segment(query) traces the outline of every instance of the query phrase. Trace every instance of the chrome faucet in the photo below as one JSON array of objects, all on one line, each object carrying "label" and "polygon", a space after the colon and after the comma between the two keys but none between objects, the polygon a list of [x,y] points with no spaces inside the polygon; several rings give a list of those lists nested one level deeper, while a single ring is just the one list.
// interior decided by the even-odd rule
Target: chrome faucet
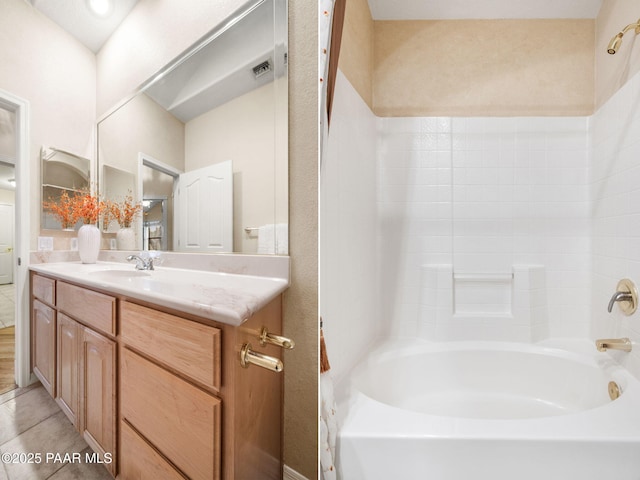
[{"label": "chrome faucet", "polygon": [[624,292],[618,291],[612,296],[608,305],[608,312],[611,313],[615,302],[623,302],[621,301],[633,302],[633,295],[629,292]]},{"label": "chrome faucet", "polygon": [[153,259],[150,255],[145,257],[138,255],[130,255],[126,257],[126,260],[130,262],[130,261],[135,260],[137,265],[135,266],[136,270],[154,270]]},{"label": "chrome faucet", "polygon": [[638,292],[633,282],[628,279],[621,279],[618,283],[616,291],[611,298],[608,305],[608,312],[611,313],[615,303],[619,301],[619,306],[623,314],[628,316],[632,314],[636,311],[638,304]]},{"label": "chrome faucet", "polygon": [[632,344],[629,338],[625,338],[613,339],[600,339],[596,340],[596,344],[597,350],[603,352],[609,349],[616,350],[620,350],[626,352],[630,352],[632,348]]}]

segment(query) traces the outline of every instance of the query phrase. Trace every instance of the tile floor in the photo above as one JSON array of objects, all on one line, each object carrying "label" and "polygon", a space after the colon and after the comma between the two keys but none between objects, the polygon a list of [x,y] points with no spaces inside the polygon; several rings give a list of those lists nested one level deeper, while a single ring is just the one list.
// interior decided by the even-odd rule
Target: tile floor
[{"label": "tile floor", "polygon": [[0,285],[0,328],[8,327],[15,325],[15,284],[6,284],[4,285]]},{"label": "tile floor", "polygon": [[[13,390],[0,396],[0,480],[106,480],[112,478],[103,465],[87,463],[84,456],[92,452],[84,440],[57,405],[40,384],[37,383],[26,388]],[[40,454],[41,459],[40,463],[32,463],[20,462],[19,454]],[[78,463],[64,462],[64,453],[70,454],[68,459],[72,461],[74,453],[82,461]],[[14,457],[18,462],[6,461],[7,455]],[[61,455],[55,458],[56,453]]]}]

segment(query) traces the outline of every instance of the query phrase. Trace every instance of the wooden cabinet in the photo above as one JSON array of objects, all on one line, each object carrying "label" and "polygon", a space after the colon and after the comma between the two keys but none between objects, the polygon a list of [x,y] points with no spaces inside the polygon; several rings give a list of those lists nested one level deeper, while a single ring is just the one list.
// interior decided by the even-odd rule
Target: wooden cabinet
[{"label": "wooden cabinet", "polygon": [[[116,342],[95,330],[115,335],[115,298],[77,286],[37,275],[32,275],[32,359],[34,372],[71,422],[105,463],[106,468],[115,476],[116,471],[115,457],[117,442],[116,359]],[[40,299],[46,299],[51,305],[45,305]]]},{"label": "wooden cabinet", "polygon": [[[193,480],[215,480],[220,478],[220,436],[221,400],[199,389],[159,366],[124,347],[121,358],[121,383],[120,387],[121,403],[121,414],[123,421],[132,426],[168,460]],[[126,457],[131,454],[128,445],[122,444],[122,456]]]},{"label": "wooden cabinet", "polygon": [[256,367],[242,368],[239,353],[243,345],[251,342],[253,350],[282,359],[282,349],[272,345],[261,346],[259,338],[263,326],[276,335],[281,329],[281,298],[277,298],[238,327],[146,304],[32,273],[32,303],[33,367],[35,373],[94,451],[105,460],[112,458],[105,466],[112,475],[124,480],[186,479],[199,480],[256,480],[282,478],[282,374]]},{"label": "wooden cabinet", "polygon": [[120,431],[122,450],[127,454],[121,455],[120,466],[120,478],[128,480],[184,480],[185,477],[180,473],[167,461],[146,441],[138,434],[126,423],[126,422],[122,422]]},{"label": "wooden cabinet", "polygon": [[51,396],[55,398],[56,386],[55,378],[56,352],[56,311],[51,307],[43,303],[37,299],[34,299],[32,305],[32,365],[33,371],[44,387]]}]

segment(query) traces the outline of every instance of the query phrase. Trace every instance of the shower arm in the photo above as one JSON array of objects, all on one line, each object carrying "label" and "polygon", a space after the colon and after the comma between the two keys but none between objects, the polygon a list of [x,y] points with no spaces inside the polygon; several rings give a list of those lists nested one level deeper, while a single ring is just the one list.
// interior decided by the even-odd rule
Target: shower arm
[{"label": "shower arm", "polygon": [[622,38],[629,30],[634,29],[636,34],[640,34],[640,19],[635,23],[630,24],[625,27],[617,34],[613,37],[609,43],[607,50],[608,54],[615,54],[619,48],[622,42]]}]

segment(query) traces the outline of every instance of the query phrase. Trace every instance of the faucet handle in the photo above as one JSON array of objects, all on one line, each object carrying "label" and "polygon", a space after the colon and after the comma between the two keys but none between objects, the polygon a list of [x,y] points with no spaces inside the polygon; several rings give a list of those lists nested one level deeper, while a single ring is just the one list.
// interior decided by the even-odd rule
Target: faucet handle
[{"label": "faucet handle", "polygon": [[636,287],[632,281],[628,279],[621,279],[617,286],[616,291],[611,298],[608,307],[608,312],[612,311],[614,303],[618,302],[623,313],[628,316],[632,314],[636,311],[638,304],[638,293]]}]

